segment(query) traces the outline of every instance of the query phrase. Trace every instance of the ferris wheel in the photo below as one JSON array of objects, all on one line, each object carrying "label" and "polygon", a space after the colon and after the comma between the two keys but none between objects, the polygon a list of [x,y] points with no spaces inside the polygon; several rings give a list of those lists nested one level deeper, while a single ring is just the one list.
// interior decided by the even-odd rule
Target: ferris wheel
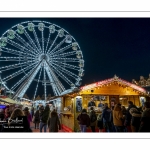
[{"label": "ferris wheel", "polygon": [[[29,21],[23,22],[14,26],[5,32],[0,38],[0,65],[1,79],[2,83],[8,83],[3,85],[13,93],[13,99],[22,98],[29,88],[34,81],[34,90],[32,87],[33,95],[33,101],[38,93],[39,88],[44,90],[45,100],[47,95],[48,89],[48,85],[50,85],[54,96],[58,96],[60,95],[69,89],[73,89],[80,86],[83,74],[84,74],[84,64],[83,55],[78,43],[66,30],[57,25],[44,21],[35,20],[33,21]],[[40,86],[42,82],[42,88]]]}]

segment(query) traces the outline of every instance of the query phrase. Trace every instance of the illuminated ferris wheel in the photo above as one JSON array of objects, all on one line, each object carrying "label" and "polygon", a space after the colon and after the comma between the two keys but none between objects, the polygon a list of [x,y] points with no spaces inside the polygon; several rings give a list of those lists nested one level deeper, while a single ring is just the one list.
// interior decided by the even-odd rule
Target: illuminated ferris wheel
[{"label": "illuminated ferris wheel", "polygon": [[[1,83],[6,83],[4,85],[9,91],[13,93],[13,99],[22,98],[29,88],[31,84],[34,80],[34,90],[32,87],[33,95],[33,101],[38,93],[38,88],[43,88],[45,97],[45,101],[47,95],[48,89],[46,88],[50,85],[54,96],[58,96],[60,95],[69,89],[73,89],[80,86],[84,70],[84,62],[82,52],[79,45],[73,37],[64,29],[56,25],[49,22],[43,21],[36,21],[32,21],[23,22],[14,26],[5,32],[0,38],[0,71],[2,75]],[[11,83],[11,87],[8,86],[8,82]],[[43,85],[40,87],[40,83]]]}]

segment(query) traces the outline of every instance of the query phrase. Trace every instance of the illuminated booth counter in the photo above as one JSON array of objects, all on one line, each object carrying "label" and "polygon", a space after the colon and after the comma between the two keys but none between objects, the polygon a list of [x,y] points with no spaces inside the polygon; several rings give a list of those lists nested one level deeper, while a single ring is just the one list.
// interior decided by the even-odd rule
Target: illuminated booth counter
[{"label": "illuminated booth counter", "polygon": [[137,107],[141,107],[145,101],[150,101],[150,96],[148,92],[145,89],[124,80],[115,76],[114,77],[109,79],[98,82],[88,85],[81,87],[80,88],[79,92],[76,92],[68,94],[62,96],[60,102],[61,112],[60,110],[61,118],[61,122],[62,126],[65,130],[69,130],[66,132],[77,132],[79,131],[79,127],[77,119],[77,117],[81,112],[82,109],[85,108],[88,110],[88,104],[90,101],[93,96],[95,101],[96,106],[95,108],[96,114],[97,114],[101,113],[101,109],[97,107],[100,102],[104,104],[104,103],[108,103],[109,107],[112,108],[117,103],[119,103],[127,108],[128,106],[128,101],[132,101]]}]

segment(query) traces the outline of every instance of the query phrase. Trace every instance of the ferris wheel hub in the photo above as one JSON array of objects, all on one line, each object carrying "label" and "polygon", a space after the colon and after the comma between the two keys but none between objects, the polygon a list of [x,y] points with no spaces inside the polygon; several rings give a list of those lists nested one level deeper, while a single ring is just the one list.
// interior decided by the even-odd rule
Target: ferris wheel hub
[{"label": "ferris wheel hub", "polygon": [[39,57],[39,61],[44,60],[49,61],[49,56],[46,54],[41,54]]}]

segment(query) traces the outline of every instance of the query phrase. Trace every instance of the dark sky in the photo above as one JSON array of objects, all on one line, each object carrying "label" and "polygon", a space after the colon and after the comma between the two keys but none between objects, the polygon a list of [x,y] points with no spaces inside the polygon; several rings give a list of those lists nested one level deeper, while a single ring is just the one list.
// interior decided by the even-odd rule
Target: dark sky
[{"label": "dark sky", "polygon": [[150,57],[150,18],[41,18],[9,18],[0,18],[0,35],[4,34],[3,33],[14,25],[19,23],[23,21],[34,20],[39,20],[48,21],[52,23],[56,24],[60,26],[69,32],[76,40],[79,44],[84,56],[85,64],[85,74],[83,78],[82,85],[89,84],[98,81],[113,77],[115,74],[121,78],[130,81],[134,78],[139,80],[139,76],[142,75],[147,77],[150,72],[150,67],[149,63]]}]

